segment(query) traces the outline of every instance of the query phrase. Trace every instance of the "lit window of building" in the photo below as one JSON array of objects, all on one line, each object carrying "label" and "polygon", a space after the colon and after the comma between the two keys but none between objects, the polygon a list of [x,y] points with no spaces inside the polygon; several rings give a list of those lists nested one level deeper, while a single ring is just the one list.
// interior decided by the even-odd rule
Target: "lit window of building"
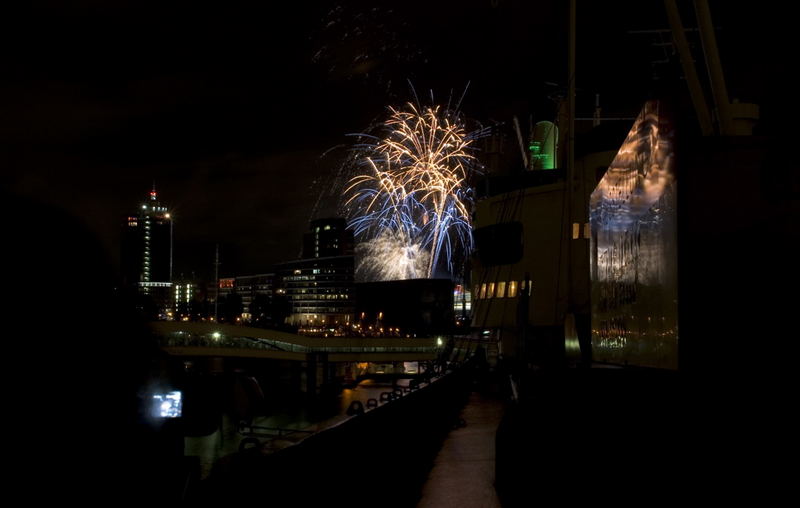
[{"label": "lit window of building", "polygon": [[510,281],[508,284],[508,297],[511,298],[515,298],[517,295],[517,282],[515,281]]},{"label": "lit window of building", "polygon": [[453,293],[454,303],[454,312],[457,314],[471,311],[471,304],[472,294],[469,290],[465,290],[464,286],[460,285],[456,285]]},{"label": "lit window of building", "polygon": [[520,292],[526,292],[527,290],[527,294],[529,297],[532,293],[532,281],[531,281],[526,285],[525,281],[520,281]]}]

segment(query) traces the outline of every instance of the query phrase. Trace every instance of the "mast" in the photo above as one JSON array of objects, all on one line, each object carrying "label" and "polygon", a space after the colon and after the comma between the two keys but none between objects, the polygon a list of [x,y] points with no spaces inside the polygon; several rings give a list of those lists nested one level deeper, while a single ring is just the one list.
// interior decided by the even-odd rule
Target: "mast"
[{"label": "mast", "polygon": [[575,84],[576,72],[576,0],[570,0],[569,13],[568,69],[568,124],[567,147],[567,164],[565,177],[567,209],[565,220],[566,224],[562,224],[562,241],[566,243],[566,259],[567,279],[566,284],[567,293],[565,314],[560,318],[566,318],[573,300],[573,266],[572,243],[570,233],[574,213],[573,208],[574,201],[573,190],[576,185],[577,175],[575,169],[574,152],[575,134],[574,130],[575,124],[575,100],[576,88]]},{"label": "mast", "polygon": [[219,287],[219,278],[218,269],[220,264],[219,261],[219,246],[220,245],[216,244],[215,266],[215,292],[214,315],[214,323],[218,322],[218,309]]},{"label": "mast", "polygon": [[574,172],[574,144],[575,98],[575,75],[576,33],[576,0],[570,0],[569,23],[568,77],[568,128],[567,177],[567,181],[571,182]]},{"label": "mast", "polygon": [[730,105],[713,27],[709,6],[707,0],[695,0],[694,2],[706,65],[708,70],[712,94],[716,106],[719,129],[719,134],[723,136],[732,134],[732,118]]},{"label": "mast", "polygon": [[713,129],[711,119],[699,79],[694,65],[694,61],[687,41],[676,2],[675,0],[664,0],[664,4],[672,33],[673,39],[677,48],[689,90],[693,105],[695,109],[703,136],[709,136],[713,134]]}]

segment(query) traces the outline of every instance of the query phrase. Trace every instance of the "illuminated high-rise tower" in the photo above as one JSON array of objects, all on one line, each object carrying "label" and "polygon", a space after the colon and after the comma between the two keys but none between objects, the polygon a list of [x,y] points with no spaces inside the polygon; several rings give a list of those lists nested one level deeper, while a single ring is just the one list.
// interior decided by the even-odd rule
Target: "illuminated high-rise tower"
[{"label": "illuminated high-rise tower", "polygon": [[353,231],[347,228],[347,221],[343,218],[324,218],[311,221],[310,226],[310,231],[304,234],[303,243],[303,252],[302,257],[305,259],[336,256],[353,255],[354,251],[354,244]]},{"label": "illuminated high-rise tower", "polygon": [[168,208],[158,200],[155,188],[152,189],[147,200],[140,204],[136,214],[128,216],[123,228],[121,262],[123,284],[129,288],[135,288],[139,294],[149,295],[161,311],[165,311],[170,305],[172,278],[172,219]]}]

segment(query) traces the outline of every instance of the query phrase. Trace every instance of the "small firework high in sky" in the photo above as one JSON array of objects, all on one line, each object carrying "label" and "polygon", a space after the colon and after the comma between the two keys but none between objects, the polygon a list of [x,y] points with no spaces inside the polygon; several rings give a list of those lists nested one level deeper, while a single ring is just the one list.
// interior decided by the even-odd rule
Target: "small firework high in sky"
[{"label": "small firework high in sky", "polygon": [[380,136],[363,136],[368,142],[357,145],[353,161],[356,171],[345,191],[345,203],[354,233],[360,241],[357,271],[359,278],[366,280],[388,280],[433,277],[440,268],[456,276],[458,271],[453,262],[472,249],[471,212],[473,193],[469,181],[476,162],[470,146],[476,133],[467,133],[459,116],[448,108],[437,106],[423,108],[409,103],[402,108],[389,108],[390,116],[382,125]]}]

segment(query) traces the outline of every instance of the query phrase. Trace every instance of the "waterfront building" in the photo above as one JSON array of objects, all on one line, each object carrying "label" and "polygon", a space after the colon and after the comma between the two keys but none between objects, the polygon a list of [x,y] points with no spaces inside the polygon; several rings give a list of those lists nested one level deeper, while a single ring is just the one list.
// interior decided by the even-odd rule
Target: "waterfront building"
[{"label": "waterfront building", "polygon": [[340,329],[344,330],[351,325],[354,312],[354,257],[350,255],[304,259],[284,263],[277,265],[276,272],[282,287],[277,291],[286,298],[289,308],[289,315],[286,320],[287,324],[300,327],[300,333],[334,333]]},{"label": "waterfront building", "polygon": [[275,273],[265,273],[263,274],[237,276],[234,281],[235,291],[241,298],[242,308],[242,319],[246,322],[257,321],[261,318],[265,318],[269,313],[272,306],[273,298],[273,288],[275,280]]},{"label": "waterfront building", "polygon": [[220,278],[218,281],[218,290],[217,295],[219,299],[226,297],[235,292],[236,281],[236,277],[228,277],[224,278]]},{"label": "waterfront building", "polygon": [[173,318],[176,320],[190,320],[192,317],[192,311],[198,296],[199,290],[197,283],[189,282],[177,282],[173,284]]},{"label": "waterfront building", "polygon": [[303,236],[303,259],[282,263],[276,266],[274,298],[286,304],[285,324],[298,328],[300,333],[318,335],[343,334],[351,326],[355,309],[354,278],[354,241],[352,231],[348,230],[346,220],[342,218],[323,218],[311,221],[309,229]]},{"label": "waterfront building", "polygon": [[171,293],[173,261],[172,255],[173,231],[173,221],[167,206],[159,201],[154,187],[145,201],[138,206],[136,213],[128,216],[123,225],[121,248],[122,285],[151,300],[156,306],[161,317],[165,317],[173,305]]}]

